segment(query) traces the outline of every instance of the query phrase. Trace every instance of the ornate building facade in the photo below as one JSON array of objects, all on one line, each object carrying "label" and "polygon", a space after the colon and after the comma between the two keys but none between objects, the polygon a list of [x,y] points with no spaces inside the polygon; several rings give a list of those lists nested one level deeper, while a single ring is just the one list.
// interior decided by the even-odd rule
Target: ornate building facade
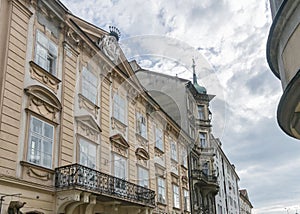
[{"label": "ornate building facade", "polygon": [[300,131],[299,108],[300,94],[299,90],[300,74],[299,70],[300,66],[299,60],[300,56],[300,51],[299,46],[300,42],[299,38],[300,32],[299,18],[300,12],[300,2],[291,0],[270,0],[270,4],[272,13],[273,20],[271,28],[269,33],[267,45],[267,58],[270,68],[276,77],[280,79],[283,90],[283,94],[279,103],[277,113],[278,124],[285,133],[294,138],[300,139]]},{"label": "ornate building facade", "polygon": [[24,213],[78,213],[186,213],[190,213],[190,184],[188,180],[188,165],[187,152],[192,142],[188,134],[182,131],[178,125],[141,86],[118,44],[120,33],[116,28],[111,27],[109,33],[75,16],[63,5],[58,1],[34,0],[3,0],[1,4],[1,16],[0,45],[1,49],[0,74],[0,190],[1,202],[0,213],[15,212],[20,210]]},{"label": "ornate building facade", "polygon": [[206,89],[198,84],[195,72],[195,63],[193,60],[193,82],[188,80],[142,69],[137,66],[132,66],[136,68],[136,74],[143,86],[148,90],[151,95],[162,107],[182,128],[182,132],[188,133],[189,136],[193,144],[190,148],[189,153],[189,178],[191,194],[191,201],[192,213],[208,213],[212,214],[216,213],[215,195],[218,194],[219,186],[214,167],[214,158],[215,152],[211,144],[210,135],[211,137],[211,114],[209,108],[209,103],[214,96],[207,94]]},{"label": "ornate building facade", "polygon": [[240,191],[239,189],[240,199],[240,214],[250,214],[252,213],[252,209],[253,207],[251,203],[246,189],[241,189]]}]

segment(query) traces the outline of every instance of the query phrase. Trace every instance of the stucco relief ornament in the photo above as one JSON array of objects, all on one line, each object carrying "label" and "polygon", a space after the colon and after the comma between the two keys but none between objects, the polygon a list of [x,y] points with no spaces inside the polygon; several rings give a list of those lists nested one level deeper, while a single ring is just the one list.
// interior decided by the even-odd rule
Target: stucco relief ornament
[{"label": "stucco relief ornament", "polygon": [[120,32],[117,27],[109,26],[110,32],[108,35],[104,35],[99,41],[97,45],[98,45],[105,55],[116,64],[119,58],[120,54],[120,48],[118,42],[118,41],[120,37]]}]

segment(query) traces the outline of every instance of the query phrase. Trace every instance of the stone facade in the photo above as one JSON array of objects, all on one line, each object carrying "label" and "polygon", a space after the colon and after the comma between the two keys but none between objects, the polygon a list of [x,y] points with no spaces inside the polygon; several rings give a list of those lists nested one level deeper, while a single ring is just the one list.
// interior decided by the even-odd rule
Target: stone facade
[{"label": "stone facade", "polygon": [[3,0],[1,4],[1,19],[0,44],[1,50],[0,97],[0,195],[6,196],[2,204],[2,213],[7,213],[9,204],[16,207],[19,203],[23,213],[160,213],[190,213],[190,185],[188,177],[187,151],[192,142],[188,134],[182,132],[180,128],[143,89],[137,80],[131,67],[119,46],[116,32],[107,32],[74,16],[58,1],[28,0]]}]

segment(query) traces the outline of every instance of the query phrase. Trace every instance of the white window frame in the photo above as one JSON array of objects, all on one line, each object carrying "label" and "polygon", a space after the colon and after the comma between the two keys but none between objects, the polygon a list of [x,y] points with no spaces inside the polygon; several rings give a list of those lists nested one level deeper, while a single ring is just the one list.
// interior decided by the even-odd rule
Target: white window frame
[{"label": "white window frame", "polygon": [[50,73],[55,76],[56,74],[58,50],[57,45],[53,42],[44,34],[41,31],[37,30],[36,33],[36,39],[35,56],[35,60],[34,58],[35,63]]},{"label": "white window frame", "polygon": [[[55,128],[52,124],[48,123],[45,121],[34,116],[30,115],[30,125],[29,130],[28,147],[28,151],[27,160],[31,163],[42,166],[48,168],[52,168],[53,154],[53,148],[55,133]],[[38,127],[34,128],[34,120],[40,123],[41,125],[40,130],[37,130]],[[48,136],[46,136],[46,129],[47,127],[52,129],[52,134]],[[51,151],[46,151],[48,147]]]},{"label": "white window frame", "polygon": [[178,161],[178,158],[177,149],[178,151],[177,147],[177,143],[175,141],[171,141],[170,145],[171,155],[171,159],[175,161]]},{"label": "white window frame", "polygon": [[95,169],[96,168],[97,152],[97,148],[96,144],[92,142],[81,137],[79,139],[79,162],[80,164],[90,168]]},{"label": "white window frame", "polygon": [[179,186],[175,184],[173,184],[173,207],[176,208],[180,209],[180,197]]},{"label": "white window frame", "polygon": [[148,188],[149,186],[149,171],[146,169],[142,167],[138,166],[137,169],[138,167],[138,184],[143,187]]},{"label": "white window frame", "polygon": [[183,189],[183,197],[184,201],[183,199],[184,206],[184,210],[186,211],[190,211],[190,202],[189,195],[189,191],[185,189]]},{"label": "white window frame", "polygon": [[199,132],[199,141],[200,147],[205,148],[207,148],[208,144],[207,146],[207,134],[204,132]]},{"label": "white window frame", "polygon": [[[122,195],[126,195],[127,194],[126,189],[127,170],[127,160],[126,158],[115,153],[113,153],[113,174],[116,178],[120,178],[115,182],[114,187],[116,191],[117,192]],[[125,171],[122,173],[120,173],[122,169],[123,170]],[[119,164],[121,165],[117,167],[117,164]],[[124,175],[121,175],[122,174]]]},{"label": "white window frame", "polygon": [[82,70],[81,87],[81,91],[82,95],[94,104],[96,105],[97,103],[98,85],[98,79],[96,75],[89,69],[87,67],[83,67]]},{"label": "white window frame", "polygon": [[137,133],[146,139],[147,139],[147,122],[146,117],[142,114],[138,112],[136,114],[137,129]]},{"label": "white window frame", "polygon": [[156,126],[155,129],[155,146],[162,151],[164,151],[164,141],[163,130],[160,128]]},{"label": "white window frame", "polygon": [[126,114],[125,113],[127,108],[126,107],[125,99],[117,93],[114,93],[113,100],[113,117],[115,118],[124,124],[126,124],[125,122],[126,118]]},{"label": "white window frame", "polygon": [[161,177],[157,177],[157,190],[158,196],[157,194],[158,199],[157,197],[158,202],[165,204],[166,204],[166,190],[165,179]]}]

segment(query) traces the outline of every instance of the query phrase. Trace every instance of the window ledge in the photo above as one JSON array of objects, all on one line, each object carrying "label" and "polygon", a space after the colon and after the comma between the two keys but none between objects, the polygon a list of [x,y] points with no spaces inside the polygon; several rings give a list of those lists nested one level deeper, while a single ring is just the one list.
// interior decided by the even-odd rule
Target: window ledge
[{"label": "window ledge", "polygon": [[44,181],[52,180],[53,176],[55,172],[54,170],[42,166],[36,165],[35,164],[25,161],[20,161],[21,166],[23,166],[25,170],[24,171],[27,175],[29,177],[38,179]]},{"label": "window ledge", "polygon": [[31,77],[31,78],[36,80],[43,84],[49,88],[56,93],[59,88],[59,83],[62,81],[55,76],[41,67],[33,61],[30,61],[29,63],[31,67],[30,71]]},{"label": "window ledge", "polygon": [[164,151],[159,148],[155,146],[154,149],[156,150],[154,151],[162,155],[162,154],[166,153]]}]

